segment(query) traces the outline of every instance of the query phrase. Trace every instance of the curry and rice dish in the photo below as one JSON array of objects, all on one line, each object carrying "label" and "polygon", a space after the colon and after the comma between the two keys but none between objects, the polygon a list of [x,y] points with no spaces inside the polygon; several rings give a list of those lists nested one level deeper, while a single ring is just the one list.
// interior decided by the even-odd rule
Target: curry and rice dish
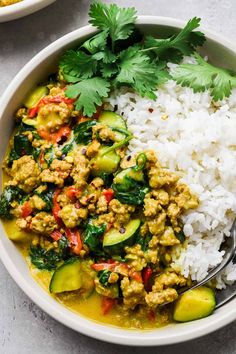
[{"label": "curry and rice dish", "polygon": [[[15,114],[16,126],[3,163],[3,190],[0,200],[0,215],[9,238],[15,242],[26,259],[33,277],[56,299],[71,310],[97,321],[128,328],[153,328],[163,326],[174,321],[183,322],[197,319],[210,315],[216,306],[214,288],[222,288],[236,280],[235,266],[231,264],[212,284],[179,294],[206,276],[209,270],[221,262],[224,253],[219,249],[225,237],[230,235],[230,228],[236,213],[235,153],[236,103],[236,78],[228,71],[214,67],[194,51],[204,42],[204,34],[192,30],[199,26],[199,19],[193,18],[180,33],[167,39],[158,40],[150,36],[129,38],[135,27],[135,9],[121,9],[114,5],[95,3],[90,8],[90,22],[101,31],[87,40],[76,50],[69,50],[60,58],[58,71],[31,91]],[[98,20],[112,9],[113,14],[107,27]],[[126,24],[117,24],[120,14],[126,14]],[[230,83],[227,93],[225,80]],[[205,79],[197,81],[202,74]],[[221,80],[215,81],[217,74]]]},{"label": "curry and rice dish", "polygon": [[15,4],[22,1],[23,0],[0,0],[0,7],[4,7],[6,6]]}]

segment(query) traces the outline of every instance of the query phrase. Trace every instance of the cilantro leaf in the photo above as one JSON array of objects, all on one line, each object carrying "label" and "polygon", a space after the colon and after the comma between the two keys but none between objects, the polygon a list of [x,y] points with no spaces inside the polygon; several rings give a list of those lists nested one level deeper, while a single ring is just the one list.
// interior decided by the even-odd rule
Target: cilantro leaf
[{"label": "cilantro leaf", "polygon": [[116,82],[123,84],[129,84],[142,96],[147,96],[153,99],[157,98],[153,91],[156,89],[157,83],[157,68],[155,63],[152,63],[147,55],[139,51],[138,47],[131,47],[126,50],[122,52],[119,57],[120,58],[119,67],[119,73],[116,78]]},{"label": "cilantro leaf", "polygon": [[183,86],[191,87],[195,92],[202,92],[209,88],[214,101],[217,101],[229,96],[233,87],[236,87],[236,76],[232,76],[230,72],[226,69],[218,68],[208,63],[199,55],[195,53],[195,56],[197,64],[182,64],[176,67],[171,70],[171,76],[175,81]]},{"label": "cilantro leaf", "polygon": [[103,98],[107,97],[110,90],[110,83],[104,79],[100,77],[94,77],[79,82],[70,86],[68,86],[65,92],[67,97],[74,98],[78,97],[75,103],[77,110],[82,110],[84,115],[90,117],[96,112],[96,106],[101,106],[103,102]]},{"label": "cilantro leaf", "polygon": [[94,54],[97,53],[97,52],[105,49],[107,44],[108,31],[106,30],[97,34],[83,43],[80,48],[81,49],[83,48],[87,50],[90,54]]},{"label": "cilantro leaf", "polygon": [[114,4],[107,5],[99,2],[91,3],[89,14],[90,18],[89,22],[96,27],[101,30],[107,30],[111,38],[113,46],[115,41],[127,39],[130,36],[134,29],[134,25],[136,18],[136,12],[135,8],[121,8]]},{"label": "cilantro leaf", "polygon": [[178,34],[166,39],[158,39],[148,36],[145,41],[144,47],[148,50],[154,50],[159,59],[164,59],[169,61],[178,62],[182,59],[183,55],[191,55],[195,50],[197,46],[202,46],[205,40],[205,37],[203,33],[198,31],[193,31],[199,27],[200,19],[196,17],[192,18],[194,19],[189,20],[185,27],[181,30]]},{"label": "cilantro leaf", "polygon": [[92,77],[93,75],[96,71],[97,65],[97,61],[90,55],[88,55],[80,51],[77,52],[73,50],[69,50],[65,52],[65,53],[62,57],[59,64],[60,69],[65,76],[67,81],[72,82],[77,82],[81,79],[86,79]]}]

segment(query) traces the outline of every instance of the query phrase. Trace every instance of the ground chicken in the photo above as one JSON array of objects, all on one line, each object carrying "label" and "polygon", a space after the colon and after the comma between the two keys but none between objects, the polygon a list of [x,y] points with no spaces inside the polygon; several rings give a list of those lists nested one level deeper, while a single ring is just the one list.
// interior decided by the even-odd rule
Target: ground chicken
[{"label": "ground chicken", "polygon": [[159,240],[159,243],[163,246],[173,246],[181,243],[180,242],[176,237],[173,228],[168,226],[165,230],[163,234],[161,236]]},{"label": "ground chicken", "polygon": [[166,215],[165,211],[161,211],[153,220],[148,221],[148,225],[150,233],[154,235],[156,235],[160,234],[164,232],[166,219]]},{"label": "ground chicken", "polygon": [[53,183],[61,187],[64,185],[64,180],[69,176],[72,165],[66,161],[55,159],[51,164],[49,169],[44,169],[40,175],[40,178],[42,182]]},{"label": "ground chicken", "polygon": [[98,200],[97,203],[96,209],[96,213],[99,214],[106,213],[108,208],[108,204],[105,196],[103,195],[101,195]]},{"label": "ground chicken", "polygon": [[128,277],[124,277],[121,281],[121,288],[124,299],[123,298],[124,306],[125,308],[129,309],[133,309],[137,306],[136,305],[144,303],[144,299],[146,294],[143,283],[137,281],[133,279],[129,279]]},{"label": "ground chicken", "polygon": [[147,304],[150,308],[155,308],[158,306],[175,301],[178,297],[178,294],[176,290],[172,288],[168,288],[159,292],[150,292],[145,296],[145,300]]},{"label": "ground chicken", "polygon": [[129,262],[127,262],[131,267],[135,269],[135,271],[140,271],[144,268],[145,268],[147,264],[144,253],[141,248],[141,245],[137,244],[131,247],[126,247],[125,250],[126,254],[125,259]]},{"label": "ground chicken", "polygon": [[157,214],[161,209],[161,208],[158,201],[152,198],[150,198],[150,194],[148,194],[145,196],[144,203],[144,215],[147,217],[153,217],[157,215]]},{"label": "ground chicken", "polygon": [[75,228],[81,221],[81,220],[86,218],[88,213],[87,209],[83,208],[81,208],[77,209],[74,204],[69,204],[65,206],[64,206],[59,213],[59,215],[62,219],[64,223],[67,228]]},{"label": "ground chicken", "polygon": [[67,104],[63,102],[62,102],[58,104],[54,103],[49,103],[42,106],[39,110],[37,119],[38,125],[38,129],[47,130],[51,130],[49,131],[53,132],[57,130],[62,126],[69,122],[71,114],[71,108],[69,108]]},{"label": "ground chicken", "polygon": [[149,180],[149,185],[153,188],[161,188],[166,185],[170,185],[175,183],[178,181],[179,177],[178,175],[174,173],[164,169],[154,166],[153,168],[152,166],[148,172]]},{"label": "ground chicken", "polygon": [[70,175],[73,178],[76,188],[80,189],[81,188],[85,187],[85,186],[87,183],[87,179],[89,175],[90,171],[89,165],[89,161],[83,154],[83,149],[78,151],[74,151],[73,155],[74,165]]},{"label": "ground chicken", "polygon": [[17,186],[23,190],[27,193],[31,192],[31,191],[37,187],[40,182],[39,175],[40,175],[40,171],[38,166],[32,156],[29,156],[25,155],[19,159],[14,161],[12,166],[11,173],[13,179],[14,180],[10,183]]},{"label": "ground chicken", "polygon": [[58,226],[54,216],[46,212],[40,212],[33,217],[31,221],[30,228],[33,232],[44,234],[51,234],[54,230],[58,228]]},{"label": "ground chicken", "polygon": [[42,210],[46,207],[46,202],[41,198],[36,194],[32,196],[29,200],[30,204],[33,209]]},{"label": "ground chicken", "polygon": [[94,157],[98,152],[101,144],[100,144],[98,140],[97,141],[96,139],[92,141],[88,146],[86,152],[86,156],[90,158]]},{"label": "ground chicken", "polygon": [[115,141],[115,133],[112,131],[113,130],[106,125],[102,124],[96,124],[96,125],[92,127],[93,134],[93,138],[96,139],[97,137],[104,142]]}]

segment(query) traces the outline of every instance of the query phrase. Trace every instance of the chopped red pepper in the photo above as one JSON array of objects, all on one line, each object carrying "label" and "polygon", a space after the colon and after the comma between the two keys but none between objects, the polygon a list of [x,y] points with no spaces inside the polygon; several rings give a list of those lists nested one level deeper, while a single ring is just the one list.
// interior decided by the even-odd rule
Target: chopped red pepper
[{"label": "chopped red pepper", "polygon": [[67,197],[72,200],[73,200],[77,199],[75,198],[81,195],[81,191],[77,189],[73,186],[71,186],[67,188],[66,193]]},{"label": "chopped red pepper", "polygon": [[78,230],[74,229],[73,230],[71,229],[65,228],[66,235],[69,241],[71,250],[74,253],[78,255],[82,249],[83,245],[82,244],[81,236]]},{"label": "chopped red pepper", "polygon": [[103,194],[105,197],[108,204],[109,204],[112,199],[113,199],[114,195],[114,191],[110,188],[109,189],[105,189],[103,192]]},{"label": "chopped red pepper", "polygon": [[114,271],[115,268],[118,263],[119,262],[116,262],[112,263],[96,263],[91,265],[92,268],[96,271],[107,270]]},{"label": "chopped red pepper", "polygon": [[50,235],[53,240],[56,241],[60,240],[62,236],[62,233],[58,230],[54,230]]},{"label": "chopped red pepper", "polygon": [[75,99],[71,99],[63,96],[54,96],[56,97],[47,98],[43,98],[33,107],[28,111],[28,115],[30,118],[34,118],[38,113],[39,109],[44,105],[48,104],[49,103],[59,103],[63,102],[70,105],[74,103]]},{"label": "chopped red pepper", "polygon": [[31,206],[29,201],[27,201],[22,205],[21,212],[21,217],[24,218],[28,217],[33,211],[32,207]]},{"label": "chopped red pepper", "polygon": [[60,205],[57,201],[58,195],[59,195],[61,191],[60,189],[56,189],[55,193],[54,191],[53,201],[53,205],[52,212],[55,219],[60,226],[62,223],[62,221],[60,217],[59,218],[59,213],[61,209]]},{"label": "chopped red pepper", "polygon": [[103,297],[102,300],[102,305],[101,303],[102,308],[102,312],[104,316],[105,315],[109,313],[110,312],[117,302],[117,301],[118,300],[107,297]]},{"label": "chopped red pepper", "polygon": [[145,289],[148,291],[149,291],[151,286],[150,285],[150,279],[153,271],[152,271],[151,267],[148,266],[142,270],[142,277]]},{"label": "chopped red pepper", "polygon": [[129,274],[129,276],[138,282],[142,282],[142,278],[140,273],[136,271],[130,271]]},{"label": "chopped red pepper", "polygon": [[71,128],[67,125],[62,127],[57,131],[58,132],[52,133],[50,131],[43,129],[38,130],[38,133],[40,137],[50,142],[56,143],[60,142],[60,140],[64,137],[68,138],[71,132]]}]

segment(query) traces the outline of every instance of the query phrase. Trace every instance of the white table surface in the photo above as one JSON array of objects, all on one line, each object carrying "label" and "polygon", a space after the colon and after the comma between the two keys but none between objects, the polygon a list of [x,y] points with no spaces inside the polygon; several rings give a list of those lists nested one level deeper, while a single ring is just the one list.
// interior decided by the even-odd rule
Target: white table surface
[{"label": "white table surface", "polygon": [[[141,354],[161,353],[166,354],[206,354],[236,354],[236,322],[214,333],[199,339],[177,345],[155,348],[139,348],[123,347],[98,341],[79,334],[58,323],[47,315],[32,302],[18,287],[11,278],[0,262],[0,354],[73,354],[77,353],[86,354],[128,354],[132,353]],[[54,4],[39,12],[22,19],[0,25],[0,95],[17,72],[21,69],[23,65],[44,47],[63,35],[87,23],[87,14],[90,1],[84,0],[57,0]],[[168,16],[186,20],[194,16],[202,17],[202,24],[207,28],[220,32],[232,40],[236,41],[236,0],[124,0],[108,1],[106,3],[115,2],[120,5],[136,7],[139,14]]]}]

